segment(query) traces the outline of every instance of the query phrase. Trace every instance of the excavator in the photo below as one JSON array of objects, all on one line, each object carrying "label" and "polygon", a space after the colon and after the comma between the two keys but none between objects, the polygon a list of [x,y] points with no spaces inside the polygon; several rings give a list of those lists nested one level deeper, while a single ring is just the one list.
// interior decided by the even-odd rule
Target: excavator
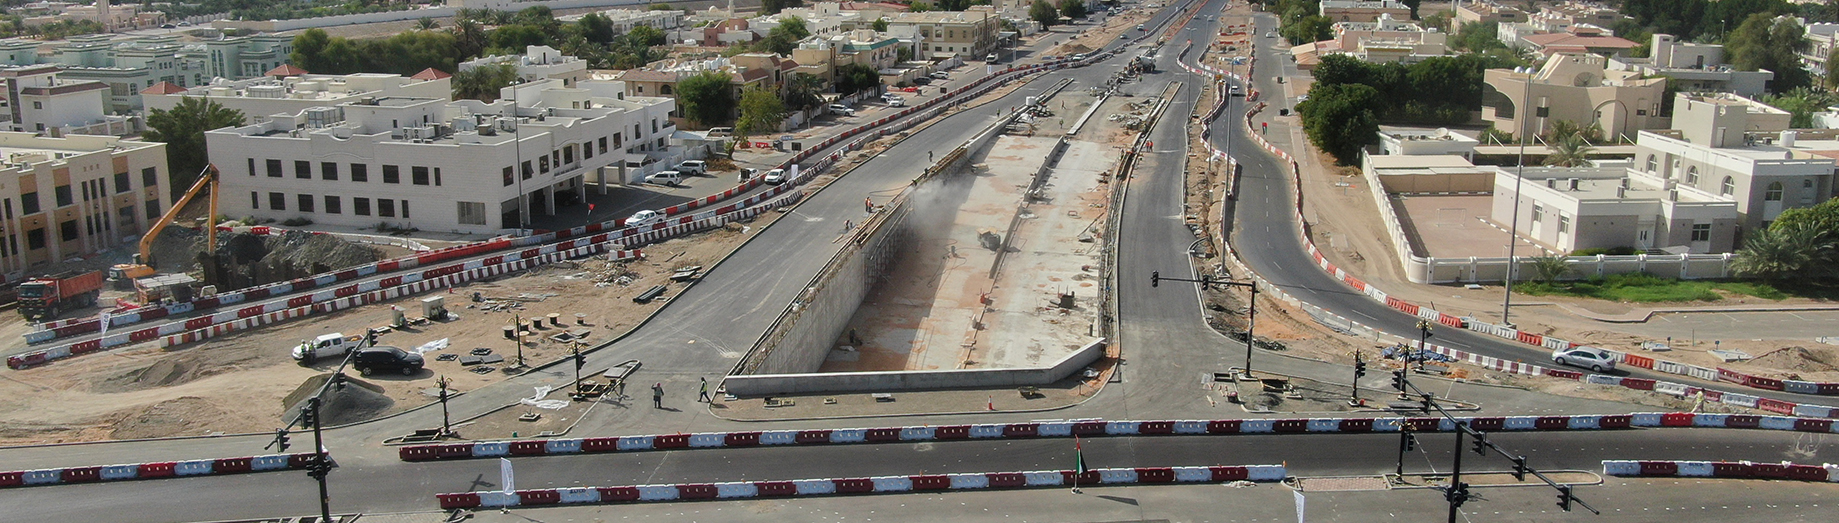
[{"label": "excavator", "polygon": [[134,279],[155,275],[155,271],[150,265],[152,258],[151,251],[153,243],[166,226],[171,224],[192,199],[209,187],[208,212],[206,220],[206,250],[214,256],[216,245],[216,217],[218,213],[218,195],[221,191],[218,185],[218,169],[213,165],[207,164],[195,182],[179,200],[154,223],[138,244],[139,249],[132,263],[114,265],[109,271],[109,279],[115,281],[118,287],[132,287]]}]

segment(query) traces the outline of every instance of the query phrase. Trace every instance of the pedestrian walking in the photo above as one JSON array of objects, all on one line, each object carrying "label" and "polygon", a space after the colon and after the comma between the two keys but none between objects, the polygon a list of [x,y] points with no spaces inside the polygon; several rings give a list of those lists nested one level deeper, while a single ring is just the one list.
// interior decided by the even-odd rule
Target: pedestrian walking
[{"label": "pedestrian walking", "polygon": [[707,403],[713,402],[709,393],[709,386],[706,377],[701,378],[699,397],[699,401]]},{"label": "pedestrian walking", "polygon": [[932,162],[934,158],[934,152],[932,151],[928,151],[928,156],[929,162]]},{"label": "pedestrian walking", "polygon": [[626,380],[623,377],[615,382],[615,391],[616,397],[622,401],[628,399],[628,397],[625,392]]},{"label": "pedestrian walking", "polygon": [[852,230],[853,230],[853,225],[852,221],[846,219],[845,224],[845,230],[846,232]]},{"label": "pedestrian walking", "polygon": [[652,390],[654,398],[654,408],[662,409],[662,400],[664,396],[664,393],[661,382],[653,384]]},{"label": "pedestrian walking", "polygon": [[865,197],[864,201],[865,209],[865,213],[874,213],[874,205],[871,198]]}]

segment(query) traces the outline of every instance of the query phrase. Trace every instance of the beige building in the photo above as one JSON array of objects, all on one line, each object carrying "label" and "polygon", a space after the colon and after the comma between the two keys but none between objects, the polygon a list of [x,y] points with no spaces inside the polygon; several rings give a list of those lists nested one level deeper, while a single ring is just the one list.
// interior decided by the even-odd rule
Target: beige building
[{"label": "beige building", "polygon": [[211,84],[187,89],[168,83],[160,83],[141,92],[147,109],[170,110],[185,98],[206,98],[227,108],[239,111],[252,120],[279,114],[293,115],[312,107],[328,107],[357,102],[365,98],[404,97],[429,98],[451,98],[451,76],[431,68],[411,77],[378,73],[358,73],[347,75],[306,75],[271,77],[232,81],[219,79]]},{"label": "beige building", "polygon": [[1375,22],[1382,16],[1388,15],[1395,19],[1410,20],[1410,9],[1404,4],[1395,0],[1321,0],[1319,4],[1319,14],[1335,22]]},{"label": "beige building", "polygon": [[1642,78],[1638,73],[1606,69],[1607,57],[1586,54],[1559,54],[1551,57],[1537,70],[1488,69],[1484,76],[1482,117],[1497,129],[1522,137],[1542,134],[1551,123],[1558,120],[1570,121],[1581,126],[1599,125],[1606,137],[1634,137],[1639,130],[1667,127],[1667,118],[1659,113],[1667,85],[1665,78]]},{"label": "beige building", "polygon": [[61,138],[42,137],[22,132],[0,132],[0,229],[0,273],[42,272],[58,262],[116,247],[131,245],[165,209],[162,202],[169,191],[165,144],[124,140],[113,136],[72,135]]},{"label": "beige building", "polygon": [[1681,192],[1733,199],[1742,218],[1742,231],[1753,231],[1765,227],[1785,209],[1815,205],[1834,196],[1835,158],[1839,158],[1839,144],[1831,130],[1789,130],[1789,113],[1736,95],[1679,93],[1676,98],[1671,130],[1641,132],[1632,177],[1674,187]]},{"label": "beige building", "polygon": [[[933,11],[913,13],[892,13],[885,17],[890,34],[915,34],[919,46],[915,58],[955,56],[969,60],[980,59],[995,50],[1001,29],[1000,18],[992,6],[972,6],[968,11]],[[843,30],[872,29],[875,19],[863,18],[843,21]]]},{"label": "beige building", "polygon": [[1471,23],[1480,23],[1495,24],[1505,22],[1512,23],[1528,21],[1529,17],[1527,13],[1516,8],[1492,3],[1476,2],[1470,2],[1456,7],[1455,26],[1452,31],[1464,24]]}]

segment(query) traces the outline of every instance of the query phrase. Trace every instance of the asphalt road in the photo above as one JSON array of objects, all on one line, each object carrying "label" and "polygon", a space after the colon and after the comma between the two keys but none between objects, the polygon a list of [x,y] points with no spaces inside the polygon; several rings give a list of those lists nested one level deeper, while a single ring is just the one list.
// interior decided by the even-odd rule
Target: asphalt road
[{"label": "asphalt road", "polygon": [[[1292,196],[1295,189],[1289,166],[1270,154],[1241,132],[1218,132],[1209,139],[1244,164],[1234,216],[1236,230],[1229,240],[1252,271],[1296,298],[1381,331],[1416,339],[1418,318],[1383,305],[1328,275],[1315,265],[1298,235]],[[1549,365],[1551,351],[1524,345],[1471,331],[1438,325],[1430,342],[1477,354]],[[1611,374],[1692,384],[1786,401],[1825,404],[1835,403],[1835,398],[1744,388],[1730,383],[1713,383],[1684,376],[1660,373],[1636,368],[1622,368]],[[1273,49],[1276,39],[1258,37],[1258,67],[1268,69],[1289,61],[1288,53]],[[1257,90],[1280,98],[1283,91],[1273,75],[1261,73],[1254,76]],[[1215,123],[1215,129],[1225,130],[1244,117],[1243,107],[1227,111]],[[1255,16],[1256,36],[1276,29],[1277,23],[1272,15]],[[1285,100],[1272,99],[1271,108],[1290,105]]]}]

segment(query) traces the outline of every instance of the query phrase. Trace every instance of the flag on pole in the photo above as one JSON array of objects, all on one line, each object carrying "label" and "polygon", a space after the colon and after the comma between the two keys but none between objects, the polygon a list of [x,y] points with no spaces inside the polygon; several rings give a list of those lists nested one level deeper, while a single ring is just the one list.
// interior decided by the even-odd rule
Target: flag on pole
[{"label": "flag on pole", "polygon": [[515,485],[513,467],[511,462],[505,458],[500,458],[501,470],[501,477],[502,493],[509,495],[514,494],[515,490]]},{"label": "flag on pole", "polygon": [[1074,470],[1076,475],[1082,475],[1089,471],[1083,457],[1082,446],[1079,438],[1075,435],[1075,459]]},{"label": "flag on pole", "polygon": [[101,335],[105,336],[109,328],[112,318],[109,312],[105,311],[100,314],[100,323]]},{"label": "flag on pole", "polygon": [[1305,498],[1301,491],[1297,491],[1293,490],[1294,499],[1298,523],[1305,523]]}]

